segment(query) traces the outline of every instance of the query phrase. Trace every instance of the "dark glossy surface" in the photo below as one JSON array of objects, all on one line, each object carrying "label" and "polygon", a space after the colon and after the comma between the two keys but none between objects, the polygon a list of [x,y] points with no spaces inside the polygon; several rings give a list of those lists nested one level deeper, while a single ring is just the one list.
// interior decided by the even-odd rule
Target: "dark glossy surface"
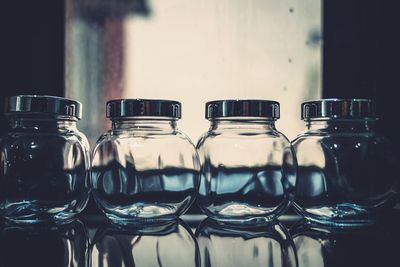
[{"label": "dark glossy surface", "polygon": [[246,266],[297,266],[301,267],[362,266],[400,266],[399,242],[400,236],[400,213],[396,212],[373,226],[349,230],[317,227],[307,224],[296,216],[282,216],[280,222],[256,227],[220,224],[198,215],[184,215],[183,219],[171,223],[135,228],[123,228],[111,225],[102,217],[88,217],[68,225],[58,226],[23,227],[2,224],[0,232],[0,266],[71,266],[75,267],[88,266],[116,267],[123,266],[197,266]]},{"label": "dark glossy surface", "polygon": [[299,265],[299,267],[324,267],[339,266],[343,267],[350,266],[400,266],[399,246],[400,232],[399,216],[396,218],[388,218],[383,222],[376,225],[364,228],[348,230],[332,229],[308,225],[303,222],[298,222],[291,230],[292,237],[295,244]]},{"label": "dark glossy surface", "polygon": [[4,267],[35,266],[52,266],[85,267],[90,266],[89,241],[89,237],[85,225],[80,221],[76,221],[70,224],[61,226],[28,226],[2,225],[0,232],[0,266]]}]

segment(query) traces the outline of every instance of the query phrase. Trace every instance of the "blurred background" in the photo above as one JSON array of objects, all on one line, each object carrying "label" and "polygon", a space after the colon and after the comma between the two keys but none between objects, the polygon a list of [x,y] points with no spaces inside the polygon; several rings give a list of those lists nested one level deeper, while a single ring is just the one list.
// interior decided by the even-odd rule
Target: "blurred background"
[{"label": "blurred background", "polygon": [[[400,21],[396,1],[382,0],[358,0],[336,1],[310,0],[203,0],[199,1],[177,0],[42,0],[37,1],[4,1],[0,10],[0,71],[0,110],[3,110],[4,96],[20,94],[44,94],[65,96],[79,100],[84,104],[84,116],[78,127],[89,137],[92,147],[99,135],[109,128],[109,122],[105,117],[105,101],[117,98],[158,98],[180,100],[183,105],[183,118],[178,125],[195,142],[208,127],[208,123],[204,118],[204,102],[217,99],[256,98],[272,99],[281,102],[281,118],[276,126],[291,139],[305,127],[300,118],[300,103],[305,100],[326,97],[372,98],[376,100],[380,119],[377,129],[392,141],[395,149],[399,148],[396,106],[400,57],[398,31]],[[7,131],[7,123],[1,113],[0,133]]]},{"label": "blurred background", "polygon": [[66,0],[65,94],[69,97],[81,100],[86,108],[86,121],[81,122],[82,129],[93,141],[103,129],[98,127],[108,128],[104,117],[104,102],[112,98],[158,98],[180,100],[183,106],[183,117],[178,126],[195,142],[208,127],[208,123],[204,118],[204,102],[217,99],[258,98],[278,100],[282,106],[282,118],[277,126],[292,138],[303,128],[302,122],[298,119],[299,103],[305,99],[321,97],[321,0],[305,0],[301,1],[285,0],[278,1],[252,0],[204,0],[200,1],[172,0],[165,1],[155,0]]}]

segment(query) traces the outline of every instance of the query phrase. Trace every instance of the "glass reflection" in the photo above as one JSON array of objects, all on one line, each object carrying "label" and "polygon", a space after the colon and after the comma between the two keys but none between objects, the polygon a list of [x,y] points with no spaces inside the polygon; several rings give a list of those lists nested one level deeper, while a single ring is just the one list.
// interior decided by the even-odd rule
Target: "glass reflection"
[{"label": "glass reflection", "polygon": [[150,266],[177,267],[181,266],[183,267],[200,266],[198,245],[190,228],[183,222],[183,221],[180,220],[157,225],[146,226],[139,228],[122,228],[115,226],[110,226],[99,230],[94,237],[92,252],[92,266],[112,267],[127,266],[145,267]]},{"label": "glass reflection", "polygon": [[85,267],[89,266],[89,240],[86,229],[83,223],[79,221],[75,221],[71,223],[59,226],[54,225],[20,226],[6,224],[2,224],[0,232],[0,266],[40,266],[63,267]]},{"label": "glass reflection", "polygon": [[299,267],[322,267],[339,266],[343,267],[350,266],[362,266],[366,267],[373,266],[398,266],[398,241],[400,237],[400,232],[398,228],[399,220],[388,220],[383,223],[363,228],[351,229],[327,228],[320,225],[316,226],[303,221],[296,224],[291,230],[296,249],[299,265]]},{"label": "glass reflection", "polygon": [[257,266],[267,266],[271,267],[288,266],[297,266],[294,245],[285,227],[278,222],[266,225],[258,226],[248,226],[244,227],[228,225],[216,222],[210,219],[206,219],[198,227],[196,233],[200,250],[202,267],[212,267]]}]

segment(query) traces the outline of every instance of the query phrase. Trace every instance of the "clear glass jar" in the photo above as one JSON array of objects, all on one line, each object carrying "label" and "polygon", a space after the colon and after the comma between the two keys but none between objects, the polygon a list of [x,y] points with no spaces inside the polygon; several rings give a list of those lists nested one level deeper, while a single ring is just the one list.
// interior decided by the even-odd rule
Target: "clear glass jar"
[{"label": "clear glass jar", "polygon": [[206,118],[212,121],[209,130],[200,139],[197,146],[201,163],[201,182],[199,190],[198,201],[200,207],[211,218],[231,223],[261,223],[271,221],[284,212],[289,205],[292,195],[296,178],[296,162],[291,145],[287,138],[275,128],[275,122],[279,117],[279,102],[263,100],[223,100],[206,103]]},{"label": "clear glass jar", "polygon": [[164,100],[124,99],[107,102],[107,115],[112,121],[112,129],[103,135],[98,141],[93,153],[92,178],[93,195],[99,207],[112,222],[124,225],[147,222],[173,219],[184,213],[194,201],[199,183],[199,161],[197,153],[193,144],[188,137],[178,130],[177,121],[181,116],[181,106],[179,102]]},{"label": "clear glass jar", "polygon": [[22,95],[10,97],[6,100],[5,114],[10,124],[9,132],[0,139],[0,214],[7,219],[17,223],[35,223],[51,221],[58,223],[66,223],[85,208],[89,195],[88,178],[90,164],[89,155],[89,146],[86,138],[76,127],[76,121],[81,118],[81,106],[79,102],[59,97],[45,96]]},{"label": "clear glass jar", "polygon": [[295,205],[298,211],[306,218],[314,222],[336,226],[358,226],[372,223],[377,217],[382,215],[396,204],[396,188],[398,184],[397,170],[396,166],[398,162],[391,151],[390,143],[375,132],[376,119],[374,102],[366,99],[325,99],[314,101],[302,103],[302,117],[306,123],[306,131],[300,134],[292,143],[297,155],[298,165],[298,178],[296,188],[296,198]]}]

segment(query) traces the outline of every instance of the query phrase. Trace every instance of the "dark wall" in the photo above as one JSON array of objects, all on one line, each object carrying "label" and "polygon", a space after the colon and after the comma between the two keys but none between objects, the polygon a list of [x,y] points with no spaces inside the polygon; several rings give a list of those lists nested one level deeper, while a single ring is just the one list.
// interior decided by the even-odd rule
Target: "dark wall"
[{"label": "dark wall", "polygon": [[325,0],[324,5],[324,14],[323,93],[323,97],[347,97],[372,98],[376,100],[379,117],[378,130],[390,139],[396,147],[400,148],[397,138],[400,134],[400,129],[397,125],[398,117],[397,112],[399,89],[400,37],[400,19],[397,1],[385,0],[347,0],[333,1]]},{"label": "dark wall", "polygon": [[[64,66],[63,62],[64,52],[64,2],[61,0],[41,0],[37,1],[2,1],[0,9],[0,79],[0,110],[3,111],[4,96],[20,94],[49,94],[62,96],[64,91]],[[0,132],[4,132],[5,128],[5,120],[1,114],[0,123]]]}]

